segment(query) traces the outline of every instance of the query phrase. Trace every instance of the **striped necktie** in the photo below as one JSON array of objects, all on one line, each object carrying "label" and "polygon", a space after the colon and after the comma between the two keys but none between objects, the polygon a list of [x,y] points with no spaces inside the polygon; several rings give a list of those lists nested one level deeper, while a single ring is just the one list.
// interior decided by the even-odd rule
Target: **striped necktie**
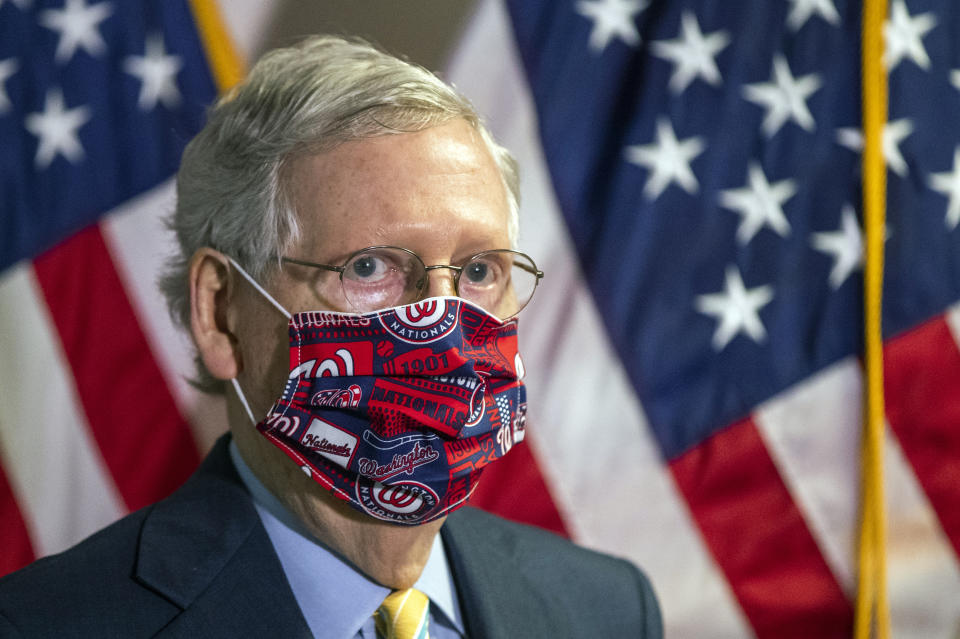
[{"label": "striped necktie", "polygon": [[428,626],[429,598],[419,590],[411,589],[395,591],[388,595],[375,614],[375,622],[377,635],[383,639],[429,639]]}]

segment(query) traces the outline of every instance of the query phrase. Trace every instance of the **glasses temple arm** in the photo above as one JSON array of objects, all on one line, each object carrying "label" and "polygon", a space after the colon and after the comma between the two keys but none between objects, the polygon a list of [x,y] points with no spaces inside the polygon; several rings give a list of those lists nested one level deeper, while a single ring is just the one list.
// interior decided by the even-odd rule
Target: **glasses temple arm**
[{"label": "glasses temple arm", "polygon": [[542,279],[544,276],[544,272],[529,265],[522,262],[514,261],[514,266],[518,267],[525,271],[534,275],[539,279]]},{"label": "glasses temple arm", "polygon": [[341,273],[344,271],[344,267],[325,264],[316,263],[293,258],[290,258],[281,256],[281,261],[289,263],[331,271]]}]

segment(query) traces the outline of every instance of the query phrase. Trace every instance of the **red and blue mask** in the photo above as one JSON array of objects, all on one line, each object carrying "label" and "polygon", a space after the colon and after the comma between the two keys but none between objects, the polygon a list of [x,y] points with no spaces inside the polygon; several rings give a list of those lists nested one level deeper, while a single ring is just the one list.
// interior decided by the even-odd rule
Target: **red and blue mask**
[{"label": "red and blue mask", "polygon": [[289,376],[284,392],[256,428],[315,481],[355,508],[374,517],[399,524],[422,524],[444,515],[463,505],[475,488],[483,468],[507,453],[524,435],[526,403],[522,364],[517,348],[517,320],[504,322],[477,306],[456,297],[434,297],[409,305],[363,314],[313,311],[289,317]]}]

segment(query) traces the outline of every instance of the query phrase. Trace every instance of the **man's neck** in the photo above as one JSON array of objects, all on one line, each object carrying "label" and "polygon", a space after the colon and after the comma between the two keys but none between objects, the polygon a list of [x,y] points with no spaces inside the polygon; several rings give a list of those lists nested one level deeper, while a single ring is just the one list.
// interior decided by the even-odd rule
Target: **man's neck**
[{"label": "man's neck", "polygon": [[263,484],[298,520],[308,533],[379,584],[396,589],[412,587],[422,572],[443,519],[416,526],[402,526],[380,521],[355,510],[308,477],[278,449],[261,436],[250,424],[231,429],[239,451],[251,470]]}]

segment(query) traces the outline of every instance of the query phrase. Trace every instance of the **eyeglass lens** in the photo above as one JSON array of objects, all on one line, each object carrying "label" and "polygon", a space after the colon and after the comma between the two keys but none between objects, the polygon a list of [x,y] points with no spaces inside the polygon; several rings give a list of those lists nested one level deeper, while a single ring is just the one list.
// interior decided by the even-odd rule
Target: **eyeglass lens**
[{"label": "eyeglass lens", "polygon": [[[367,312],[414,302],[421,298],[427,288],[427,268],[415,254],[402,249],[390,247],[368,248],[356,254],[344,265],[341,280],[344,297],[357,312]],[[455,277],[459,296],[480,306],[492,314],[505,319],[517,314],[529,301],[537,284],[536,268],[531,259],[522,253],[502,249],[485,252],[472,258]]]}]

